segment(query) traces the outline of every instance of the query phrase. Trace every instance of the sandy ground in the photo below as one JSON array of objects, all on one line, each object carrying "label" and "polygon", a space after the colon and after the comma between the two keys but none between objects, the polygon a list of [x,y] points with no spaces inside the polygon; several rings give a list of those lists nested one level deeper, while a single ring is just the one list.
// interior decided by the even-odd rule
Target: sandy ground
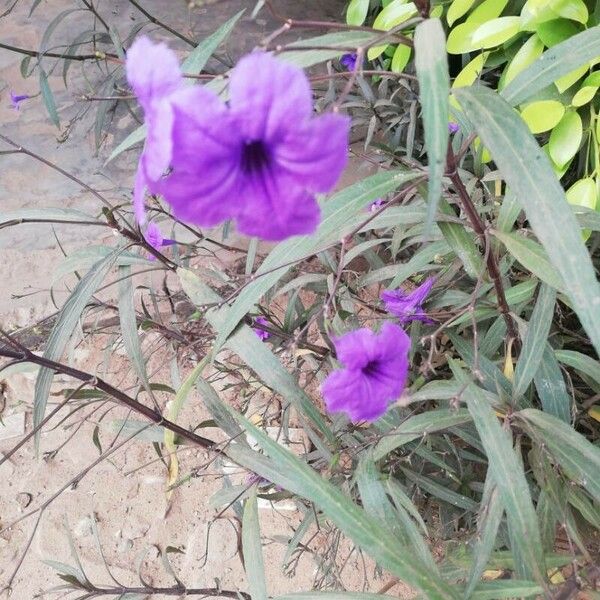
[{"label": "sandy ground", "polygon": [[[47,590],[62,583],[46,560],[75,564],[69,536],[90,580],[97,585],[113,584],[106,565],[115,579],[128,586],[139,585],[138,570],[149,584],[166,587],[175,584],[161,560],[166,556],[172,562],[179,578],[190,587],[215,587],[247,591],[247,585],[239,554],[239,516],[233,508],[225,510],[210,499],[226,485],[244,481],[248,474],[231,468],[226,479],[218,462],[201,469],[211,457],[184,447],[180,454],[180,475],[201,472],[166,497],[166,470],[150,441],[138,439],[123,446],[57,495],[63,486],[95,462],[102,452],[124,440],[117,433],[118,421],[129,417],[123,410],[99,402],[69,416],[62,411],[42,435],[40,456],[36,458],[30,442],[0,467],[0,590],[7,582],[23,554],[27,554],[13,583],[12,599],[21,600],[61,597]],[[136,155],[130,152],[104,168],[103,164],[112,147],[132,129],[132,119],[125,113],[115,115],[111,134],[98,152],[95,147],[91,112],[75,124],[66,141],[48,119],[39,96],[27,102],[18,112],[9,106],[9,91],[37,94],[37,78],[21,79],[18,55],[0,49],[0,119],[3,134],[53,161],[115,201],[128,201]],[[63,260],[61,246],[67,254],[85,246],[110,242],[104,228],[37,225],[23,225],[0,230],[0,321],[5,329],[25,328],[56,311],[75,279],[67,277],[54,283],[51,296],[52,274]],[[262,506],[260,518],[270,595],[311,589],[316,580],[355,591],[380,589],[389,578],[373,577],[373,567],[346,544],[340,545],[338,567],[325,576],[308,551],[301,554],[294,569],[283,565],[286,546],[303,516],[297,505]],[[23,155],[2,155],[0,205],[2,211],[53,206],[75,208],[97,214],[98,202],[87,191],[55,172]],[[83,339],[76,337],[70,345],[69,358],[74,365],[101,375],[125,391],[131,388],[130,366],[114,335],[108,333]],[[254,1],[223,0],[188,12],[185,1],[143,1],[145,9],[199,40],[243,7],[253,9]],[[21,0],[11,14],[0,21],[0,41],[24,48],[38,48],[47,25],[60,11],[80,6],[76,0],[42,0],[31,19],[28,15],[31,1]],[[2,397],[4,428],[0,427],[0,451],[9,451],[24,428],[30,430],[35,371],[5,375]],[[67,90],[58,71],[50,77],[63,127],[78,112],[77,95],[88,90],[80,69],[71,68]],[[258,21],[245,20],[227,44],[226,52],[234,57],[252,48],[275,25],[264,11]],[[344,2],[313,0],[301,3],[288,0],[276,2],[282,13],[297,17],[323,19],[339,18]],[[168,348],[155,353],[157,339],[153,333],[143,337],[144,350],[152,357],[149,364],[153,380],[175,386],[171,363],[174,357]],[[113,22],[129,27],[145,18],[125,0],[102,2]],[[197,423],[210,418],[194,392],[179,419],[183,423]],[[56,29],[53,40],[72,39],[84,26],[82,11]],[[57,376],[51,397],[51,407],[63,398],[64,390],[74,383]],[[336,540],[325,529],[310,544],[326,548]],[[40,512],[27,516],[56,496],[43,511],[29,550],[27,546]],[[157,393],[157,401],[164,408],[169,395]],[[146,277],[143,284],[158,287],[161,281]],[[183,364],[182,378],[190,367]]]}]

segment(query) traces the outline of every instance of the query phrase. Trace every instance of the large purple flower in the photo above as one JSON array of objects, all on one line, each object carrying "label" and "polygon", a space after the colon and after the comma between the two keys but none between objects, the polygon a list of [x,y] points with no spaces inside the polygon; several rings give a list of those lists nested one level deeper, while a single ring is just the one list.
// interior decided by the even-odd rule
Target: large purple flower
[{"label": "large purple flower", "polygon": [[401,395],[406,383],[408,372],[408,354],[410,347],[410,338],[399,326],[390,322],[386,322],[378,335],[369,329],[364,328],[348,333],[334,341],[338,359],[344,364],[344,368],[332,372],[322,384],[322,391],[328,410],[332,412],[345,412],[353,422],[362,420],[373,421],[385,413],[389,405]]},{"label": "large purple flower", "polygon": [[163,45],[154,45],[142,37],[130,49],[127,60],[127,76],[144,109],[148,135],[136,182],[137,214],[143,213],[143,188],[162,195],[180,219],[202,226],[214,226],[228,219],[236,219],[239,231],[268,240],[279,240],[294,235],[314,232],[319,220],[319,210],[314,194],[328,192],[333,188],[346,164],[349,127],[349,119],[335,113],[312,118],[312,96],[308,79],[302,70],[262,52],[254,52],[241,59],[231,74],[229,88],[229,104],[224,104],[212,91],[200,86],[185,86],[174,54]]},{"label": "large purple flower", "polygon": [[435,277],[427,278],[423,283],[410,293],[408,293],[401,289],[391,290],[386,290],[381,293],[381,298],[384,302],[387,311],[398,317],[401,324],[405,324],[414,320],[418,320],[428,324],[435,322],[427,316],[422,307],[422,304],[434,285]]}]

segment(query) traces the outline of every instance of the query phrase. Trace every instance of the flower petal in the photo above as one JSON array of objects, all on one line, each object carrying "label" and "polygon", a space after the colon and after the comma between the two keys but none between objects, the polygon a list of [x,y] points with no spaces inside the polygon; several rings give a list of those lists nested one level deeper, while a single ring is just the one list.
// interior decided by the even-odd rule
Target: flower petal
[{"label": "flower petal", "polygon": [[328,192],[334,187],[347,164],[350,120],[348,117],[335,114],[326,114],[310,120],[299,126],[296,131],[287,135],[284,141],[274,147],[274,159],[277,164],[307,188],[315,192]]},{"label": "flower petal", "polygon": [[240,130],[247,140],[262,140],[268,142],[277,141],[284,134],[295,130],[299,124],[309,118],[312,112],[312,95],[309,82],[305,74],[301,69],[263,52],[257,51],[242,58],[235,67],[231,76],[229,88],[231,108],[239,124]]},{"label": "flower petal", "polygon": [[289,177],[275,176],[267,171],[253,175],[244,176],[240,179],[239,198],[243,203],[243,211],[238,218],[238,230],[248,235],[260,237],[265,240],[278,241],[294,235],[314,233],[320,220],[320,209],[314,197],[306,192]]},{"label": "flower petal", "polygon": [[377,340],[373,331],[367,328],[361,328],[350,332],[333,340],[338,360],[350,369],[359,369],[363,367],[370,361],[377,357]]},{"label": "flower petal", "polygon": [[153,102],[164,98],[179,88],[183,81],[177,57],[164,43],[155,44],[146,37],[142,36],[136,40],[127,52],[126,65],[126,72],[127,78],[145,111],[149,110]]}]

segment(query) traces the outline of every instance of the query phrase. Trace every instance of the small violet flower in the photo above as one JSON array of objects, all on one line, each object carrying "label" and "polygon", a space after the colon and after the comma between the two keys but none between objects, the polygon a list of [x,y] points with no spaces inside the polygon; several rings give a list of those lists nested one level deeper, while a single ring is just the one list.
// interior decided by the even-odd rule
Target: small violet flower
[{"label": "small violet flower", "polygon": [[384,202],[383,198],[379,198],[372,202],[369,207],[369,211],[372,213],[376,212],[383,206]]},{"label": "small violet flower", "polygon": [[31,98],[31,96],[24,94],[20,95],[16,94],[12,91],[10,93],[11,105],[16,111],[20,110],[20,105],[22,102]]},{"label": "small violet flower", "polygon": [[356,69],[357,55],[356,53],[349,53],[341,56],[340,60],[340,64],[348,71],[353,71]]},{"label": "small violet flower", "polygon": [[352,422],[364,420],[372,422],[385,413],[389,405],[400,396],[405,386],[408,374],[408,354],[410,347],[410,338],[399,326],[387,321],[378,334],[367,328],[358,329],[333,340],[338,358],[345,367],[332,372],[324,381],[321,388],[327,408],[330,412],[345,412]]},{"label": "small violet flower", "polygon": [[458,132],[460,129],[460,127],[458,123],[453,122],[449,122],[448,125],[448,130],[450,134],[454,134]]},{"label": "small violet flower", "polygon": [[[147,242],[151,246],[156,250],[160,250],[162,247],[172,245],[176,242],[174,240],[168,239],[163,238],[162,234],[159,227],[154,222],[150,222],[147,227],[144,237]],[[157,258],[151,254],[147,257],[151,260],[155,260]]]},{"label": "small violet flower", "polygon": [[[253,328],[256,334],[263,342],[271,337],[271,333],[267,331],[263,330],[259,328]],[[254,323],[261,325],[268,326],[269,324],[268,320],[264,317],[260,316],[254,319]]]},{"label": "small violet flower", "polygon": [[398,317],[401,324],[405,324],[415,320],[418,320],[428,324],[435,322],[427,316],[422,308],[422,304],[434,285],[435,278],[431,277],[426,280],[412,292],[408,293],[401,289],[391,290],[386,290],[381,293],[381,298],[384,302],[387,311],[392,314]]},{"label": "small violet flower", "polygon": [[211,227],[230,219],[236,220],[239,232],[269,240],[280,240],[293,235],[313,233],[319,221],[320,213],[314,194],[332,191],[346,164],[350,118],[333,113],[314,117],[310,84],[303,71],[264,52],[256,51],[242,58],[232,72],[229,82],[229,101],[226,105],[215,93],[204,87],[185,85],[175,54],[163,44],[154,44],[142,36],[128,50],[126,65],[127,77],[144,110],[147,135],[134,186],[134,207],[139,223],[145,222],[144,195],[146,190],[163,196],[178,218],[200,226]]}]

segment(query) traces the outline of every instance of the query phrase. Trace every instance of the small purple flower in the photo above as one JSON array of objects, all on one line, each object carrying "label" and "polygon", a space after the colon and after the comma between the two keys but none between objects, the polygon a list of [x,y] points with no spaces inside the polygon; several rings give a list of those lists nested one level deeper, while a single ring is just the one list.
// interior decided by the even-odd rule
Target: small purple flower
[{"label": "small purple flower", "polygon": [[143,107],[148,132],[136,179],[134,202],[138,219],[144,221],[143,197],[146,190],[162,195],[177,217],[200,226],[211,227],[230,219],[236,219],[239,232],[269,240],[280,240],[293,235],[313,233],[316,228],[321,214],[314,194],[331,192],[346,164],[349,127],[349,119],[335,113],[312,118],[312,95],[308,79],[302,70],[263,52],[253,52],[240,60],[230,76],[228,105],[206,87],[184,85],[175,54],[162,44],[154,45],[146,38],[141,38],[132,45],[127,57],[127,76]]},{"label": "small purple flower", "polygon": [[369,211],[373,213],[378,211],[383,205],[385,201],[381,198],[379,198],[372,202],[369,207]]},{"label": "small purple flower", "polygon": [[[271,337],[271,333],[262,329],[258,328],[253,328],[256,334],[263,342]],[[254,323],[259,325],[268,326],[269,324],[268,320],[264,316],[259,316],[254,319]]]},{"label": "small purple flower", "polygon": [[24,94],[20,95],[16,94],[12,91],[10,93],[11,105],[16,111],[20,110],[20,105],[22,102],[31,98],[31,96]]},{"label": "small purple flower", "polygon": [[460,127],[458,123],[453,122],[449,122],[448,125],[448,130],[450,134],[454,134],[458,132],[460,129]]},{"label": "small purple flower", "polygon": [[430,292],[435,282],[435,278],[431,277],[426,280],[412,292],[408,293],[401,289],[391,290],[386,290],[381,293],[381,298],[384,302],[387,311],[398,317],[401,324],[406,324],[414,320],[418,320],[428,324],[435,323],[425,313],[422,307],[422,303]]},{"label": "small purple flower", "polygon": [[[150,222],[147,227],[144,237],[147,242],[151,246],[156,250],[160,250],[162,247],[172,245],[176,242],[170,239],[166,239],[163,237],[159,227],[153,222]],[[151,260],[155,260],[157,258],[151,254],[147,257]]]},{"label": "small purple flower", "polygon": [[357,53],[350,53],[342,55],[340,59],[340,64],[348,71],[353,71],[356,69],[357,57]]},{"label": "small purple flower", "polygon": [[408,354],[410,347],[410,338],[399,326],[386,321],[378,335],[368,328],[358,329],[333,340],[339,362],[344,363],[344,368],[332,372],[324,381],[321,388],[328,410],[332,412],[345,412],[352,422],[364,420],[372,422],[385,413],[389,405],[400,396],[405,386],[408,374]]}]

